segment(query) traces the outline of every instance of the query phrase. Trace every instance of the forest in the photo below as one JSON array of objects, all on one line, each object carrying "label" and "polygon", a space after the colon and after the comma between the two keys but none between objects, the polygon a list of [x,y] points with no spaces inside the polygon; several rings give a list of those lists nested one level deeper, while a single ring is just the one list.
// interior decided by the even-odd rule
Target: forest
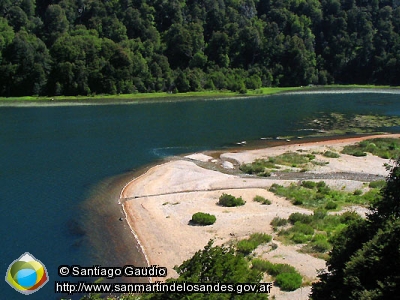
[{"label": "forest", "polygon": [[281,1],[267,0],[0,0],[0,96],[55,95],[88,95],[130,93],[166,92],[170,93],[209,90],[229,90],[244,93],[248,90],[271,86],[296,86],[338,84],[400,85],[400,0],[296,0]]}]

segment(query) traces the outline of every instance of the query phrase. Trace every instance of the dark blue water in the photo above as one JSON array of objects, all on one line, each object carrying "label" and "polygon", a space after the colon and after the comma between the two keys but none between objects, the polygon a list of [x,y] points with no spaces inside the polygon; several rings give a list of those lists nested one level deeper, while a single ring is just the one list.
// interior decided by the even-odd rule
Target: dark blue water
[{"label": "dark blue water", "polygon": [[[365,93],[360,94],[284,95],[247,99],[118,105],[41,107],[0,107],[0,182],[1,262],[0,273],[5,275],[9,264],[23,253],[28,251],[45,264],[51,281],[28,299],[60,299],[60,295],[54,294],[54,281],[58,279],[57,266],[79,264],[85,266],[96,264],[107,265],[107,257],[94,255],[100,250],[94,248],[78,225],[84,213],[82,205],[93,187],[105,179],[153,162],[165,156],[201,150],[223,148],[238,141],[280,136],[298,135],[302,120],[315,117],[322,112],[334,112],[348,114],[400,115],[400,95],[394,94]],[[27,299],[0,280],[0,299]],[[396,132],[400,132],[400,128],[392,128]]]}]

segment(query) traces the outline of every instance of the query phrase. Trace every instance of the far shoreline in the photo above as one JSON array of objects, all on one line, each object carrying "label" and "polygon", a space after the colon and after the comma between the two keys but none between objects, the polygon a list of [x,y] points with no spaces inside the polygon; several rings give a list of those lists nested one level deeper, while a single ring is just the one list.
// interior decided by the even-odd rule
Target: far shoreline
[{"label": "far shoreline", "polygon": [[[126,201],[128,193],[127,189],[140,179],[145,177],[155,169],[177,159],[170,156],[163,161],[153,165],[145,167],[143,171],[137,171],[138,176],[127,182],[121,191],[120,196],[120,203],[124,212],[126,220],[130,228],[132,233],[140,246],[142,253],[146,259],[148,266],[155,264],[159,264],[157,260],[153,258],[155,253],[153,253],[147,249],[151,248],[148,240],[139,225],[140,220],[135,220],[136,215],[132,215],[132,212],[126,207],[127,203]],[[255,148],[239,147],[234,147],[227,149],[204,151],[199,152],[201,153],[205,153],[212,156],[216,154],[220,155],[220,153],[229,152],[233,153],[250,151],[255,150],[260,150],[268,148],[286,148],[289,146],[303,146],[310,145],[323,146],[351,144],[364,140],[374,138],[382,138],[387,137],[400,138],[400,134],[380,134],[376,135],[366,134],[365,135],[355,136],[339,136],[333,137],[331,136],[321,137],[314,141],[311,141],[307,139],[294,141],[286,144],[282,141],[281,145],[273,146],[267,146],[267,145]],[[184,160],[189,153],[178,156]],[[130,196],[129,201],[135,201],[134,197]],[[147,209],[142,204],[143,209]],[[141,224],[143,227],[143,219]],[[151,219],[146,221],[151,222]],[[151,196],[145,196],[146,198]],[[161,231],[166,229],[160,229]]]},{"label": "far shoreline", "polygon": [[328,86],[285,87],[266,87],[255,90],[250,90],[246,93],[242,94],[238,92],[213,90],[214,91],[207,91],[180,93],[173,94],[165,92],[126,94],[85,96],[33,96],[11,97],[0,97],[0,107],[41,107],[72,106],[103,105],[123,105],[170,102],[205,101],[232,100],[245,98],[250,99],[256,97],[265,97],[273,95],[318,94],[324,93],[328,94],[339,93],[391,93],[400,94],[400,88],[389,86],[355,85],[330,85]]}]

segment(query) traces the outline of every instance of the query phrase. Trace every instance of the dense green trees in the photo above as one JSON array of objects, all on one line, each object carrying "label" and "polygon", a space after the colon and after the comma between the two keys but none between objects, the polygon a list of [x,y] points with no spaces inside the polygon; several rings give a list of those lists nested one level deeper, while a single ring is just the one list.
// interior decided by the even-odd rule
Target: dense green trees
[{"label": "dense green trees", "polygon": [[[248,261],[242,255],[236,254],[233,248],[229,248],[225,246],[214,246],[211,240],[203,250],[197,251],[192,258],[183,262],[181,265],[175,268],[179,275],[179,279],[168,279],[167,281],[172,282],[176,281],[180,282],[201,283],[259,283],[262,278],[262,273],[255,269],[250,269]],[[149,294],[142,297],[145,299],[172,299],[170,300],[186,299],[268,299],[268,293],[244,293],[240,294],[228,291],[224,293],[189,293],[191,294],[177,293]]]},{"label": "dense green trees", "polygon": [[382,190],[382,198],[371,205],[372,212],[366,219],[351,223],[348,227],[333,240],[334,247],[327,263],[328,271],[319,276],[321,281],[313,285],[312,299],[397,299],[400,291],[400,247],[400,161],[398,159],[387,180],[387,184]]},{"label": "dense green trees", "polygon": [[3,0],[0,4],[0,96],[43,94],[83,95],[101,93],[122,93],[164,91],[193,91],[205,89],[228,89],[241,92],[271,85],[289,86],[336,83],[400,84],[400,7],[396,2],[381,0],[351,1],[329,0],[294,0],[288,1],[234,0],[175,0],[171,1],[151,0],[96,1],[78,0]]}]

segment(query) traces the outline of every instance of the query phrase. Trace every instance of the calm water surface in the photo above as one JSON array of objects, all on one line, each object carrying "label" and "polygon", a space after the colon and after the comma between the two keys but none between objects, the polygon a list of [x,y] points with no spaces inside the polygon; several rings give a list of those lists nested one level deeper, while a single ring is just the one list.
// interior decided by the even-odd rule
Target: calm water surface
[{"label": "calm water surface", "polygon": [[[127,238],[120,239],[110,238],[115,230],[127,230],[118,219],[120,212],[116,202],[120,189],[128,178],[117,176],[168,156],[195,151],[223,148],[243,140],[256,140],[262,137],[292,136],[305,135],[297,131],[305,126],[301,122],[306,119],[314,118],[322,112],[334,112],[348,114],[400,115],[400,94],[357,93],[353,94],[319,94],[283,95],[246,99],[120,105],[45,107],[0,107],[0,201],[0,235],[2,240],[0,273],[4,276],[10,263],[24,253],[28,251],[45,264],[49,273],[50,281],[43,289],[32,295],[28,299],[60,299],[61,295],[54,294],[54,282],[61,279],[57,276],[57,266],[78,264],[83,266],[124,264],[135,260],[128,253],[134,253],[134,243]],[[0,280],[1,299],[27,299]],[[392,132],[400,132],[400,128],[391,128]]]}]

